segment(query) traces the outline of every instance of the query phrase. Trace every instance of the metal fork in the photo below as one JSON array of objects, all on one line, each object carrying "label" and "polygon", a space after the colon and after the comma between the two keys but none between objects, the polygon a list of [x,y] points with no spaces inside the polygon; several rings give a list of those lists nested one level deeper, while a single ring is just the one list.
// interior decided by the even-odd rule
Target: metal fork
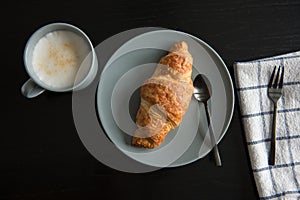
[{"label": "metal fork", "polygon": [[277,103],[280,98],[281,98],[283,91],[283,85],[284,71],[284,67],[278,66],[280,67],[275,66],[270,79],[268,87],[268,96],[272,101],[274,106],[274,110],[272,128],[271,143],[269,159],[269,165],[275,165],[276,143],[276,128],[277,108]]}]

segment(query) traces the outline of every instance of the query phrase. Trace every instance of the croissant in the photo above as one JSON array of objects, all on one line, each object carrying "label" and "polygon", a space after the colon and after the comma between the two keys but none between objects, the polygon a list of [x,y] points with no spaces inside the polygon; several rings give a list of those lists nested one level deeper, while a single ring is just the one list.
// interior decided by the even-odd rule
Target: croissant
[{"label": "croissant", "polygon": [[167,55],[161,58],[159,63],[156,68],[152,77],[145,81],[140,91],[141,101],[136,117],[136,123],[138,127],[132,138],[132,145],[147,148],[154,148],[158,146],[162,143],[169,132],[179,126],[186,111],[189,105],[194,88],[191,78],[193,58],[189,52],[187,43],[183,41],[180,41],[173,46]]}]

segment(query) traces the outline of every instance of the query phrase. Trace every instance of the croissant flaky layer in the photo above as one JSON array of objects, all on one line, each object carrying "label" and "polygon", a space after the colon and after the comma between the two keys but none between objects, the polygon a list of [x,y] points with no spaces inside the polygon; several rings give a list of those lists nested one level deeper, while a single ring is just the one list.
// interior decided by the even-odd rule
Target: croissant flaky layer
[{"label": "croissant flaky layer", "polygon": [[144,85],[141,88],[140,97],[141,95],[141,103],[136,118],[136,123],[138,127],[132,138],[132,145],[147,148],[154,148],[160,145],[164,140],[167,134],[178,126],[181,122],[190,102],[193,91],[194,90],[191,78],[193,60],[191,55],[188,50],[188,46],[184,41],[180,41],[171,48],[169,53],[160,60],[152,77],[145,81]]}]

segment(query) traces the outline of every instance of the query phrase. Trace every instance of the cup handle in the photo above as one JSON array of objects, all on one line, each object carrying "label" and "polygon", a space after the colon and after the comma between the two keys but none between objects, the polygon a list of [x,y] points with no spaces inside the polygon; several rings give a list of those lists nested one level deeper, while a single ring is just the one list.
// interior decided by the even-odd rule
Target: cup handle
[{"label": "cup handle", "polygon": [[45,89],[36,84],[32,79],[30,79],[26,81],[23,85],[21,89],[21,93],[26,97],[29,98],[33,98],[39,95],[45,91]]}]

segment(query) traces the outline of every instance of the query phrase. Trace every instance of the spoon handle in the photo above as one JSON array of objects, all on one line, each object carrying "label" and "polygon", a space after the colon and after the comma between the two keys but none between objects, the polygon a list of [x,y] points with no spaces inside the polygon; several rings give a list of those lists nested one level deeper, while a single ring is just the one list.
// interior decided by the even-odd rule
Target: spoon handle
[{"label": "spoon handle", "polygon": [[210,114],[208,108],[207,102],[204,103],[205,107],[206,114],[209,130],[211,141],[213,148],[214,157],[216,165],[217,166],[222,166],[222,164],[219,152],[216,141],[212,126]]}]

